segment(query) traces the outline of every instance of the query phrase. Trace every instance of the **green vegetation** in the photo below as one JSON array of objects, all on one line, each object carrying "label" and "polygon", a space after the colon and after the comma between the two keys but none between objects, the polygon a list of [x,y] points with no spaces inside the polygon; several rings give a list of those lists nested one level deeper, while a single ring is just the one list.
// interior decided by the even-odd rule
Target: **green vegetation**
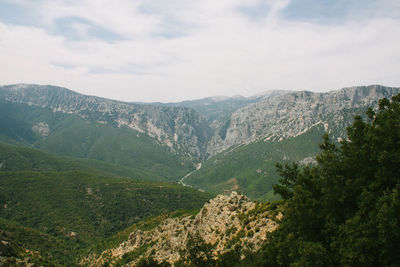
[{"label": "green vegetation", "polygon": [[37,266],[75,266],[71,253],[76,245],[67,240],[60,239],[33,229],[21,226],[16,223],[0,218],[0,256],[8,258],[4,266],[16,266],[16,260],[19,259],[19,260],[27,258],[29,263],[35,264]]},{"label": "green vegetation", "polygon": [[197,267],[205,266],[209,266],[213,265],[214,261],[212,255],[212,250],[213,246],[210,244],[205,242],[204,240],[198,232],[192,235],[190,234],[188,235],[185,249],[179,252],[180,254],[180,261],[177,262],[176,266],[199,266]]},{"label": "green vegetation", "polygon": [[87,254],[96,253],[98,254],[102,252],[107,249],[113,248],[117,246],[128,239],[129,235],[134,231],[139,229],[143,231],[150,231],[158,226],[167,219],[170,218],[181,217],[193,215],[198,213],[200,209],[194,209],[190,210],[178,210],[171,212],[164,213],[156,216],[152,216],[130,226],[121,231],[116,234],[104,239],[103,239],[94,245],[91,246],[87,253]]},{"label": "green vegetation", "polygon": [[74,239],[79,243],[85,244],[113,234],[140,220],[150,216],[179,209],[200,208],[203,203],[208,200],[210,196],[195,190],[172,184],[157,182],[147,182],[124,178],[110,178],[83,172],[72,171],[68,172],[49,172],[45,173],[29,172],[0,172],[0,216],[20,223],[25,226],[34,228],[43,232],[68,239]]},{"label": "green vegetation", "polygon": [[125,178],[109,177],[77,171],[66,171],[62,172],[0,172],[0,217],[14,221],[25,227],[30,227],[56,238],[62,242],[70,244],[71,255],[77,255],[80,251],[94,242],[97,242],[122,230],[130,225],[150,216],[157,215],[174,210],[199,208],[209,199],[210,195],[174,184],[159,182],[147,182]]},{"label": "green vegetation", "polygon": [[[301,167],[295,163],[282,165],[277,163],[277,171],[281,177],[274,189],[283,198],[279,202],[279,209],[284,212],[278,228],[267,236],[268,242],[258,251],[254,253],[235,248],[213,260],[206,266],[400,266],[400,144],[400,94],[390,100],[382,99],[379,103],[379,110],[375,113],[371,108],[367,112],[368,119],[366,123],[360,116],[355,117],[354,123],[347,129],[348,140],[342,141],[339,146],[332,142],[326,133],[320,146],[322,151],[317,157],[317,165]],[[189,247],[187,253],[196,252],[196,256],[209,252],[209,247],[204,247],[202,241],[197,239],[195,248]],[[262,205],[257,204],[257,209],[274,208],[274,204]],[[204,256],[200,265],[207,260]],[[186,266],[195,266],[189,262]],[[241,259],[242,254],[245,258]]]},{"label": "green vegetation", "polygon": [[[54,112],[49,109],[13,103],[0,99],[0,111],[2,115],[0,119],[0,142],[5,142],[9,144],[16,144],[35,147],[58,155],[81,158],[84,163],[99,168],[105,162],[104,171],[115,170],[117,166],[121,166],[126,176],[133,170],[143,175],[142,179],[153,179],[168,181],[175,181],[194,168],[191,160],[184,156],[171,153],[169,149],[155,142],[151,137],[128,128],[117,128],[112,125],[103,124],[95,121],[85,120],[75,115]],[[48,132],[41,135],[33,130],[35,126],[44,122],[48,127]]]},{"label": "green vegetation", "polygon": [[[276,172],[275,165],[277,162],[282,163],[294,161],[297,162],[307,159],[313,159],[319,152],[318,144],[325,131],[324,126],[320,124],[313,127],[303,134],[280,141],[264,140],[231,148],[209,159],[203,164],[201,169],[191,174],[185,182],[196,187],[215,194],[222,193],[226,190],[238,190],[250,197],[261,201],[276,200],[280,197],[273,194],[273,185],[277,183],[280,175]],[[328,114],[320,120],[328,122],[329,128],[329,132],[334,138],[334,142],[337,142],[338,138],[346,135],[345,129],[350,123],[356,114],[365,113],[366,109],[365,107],[344,109],[337,113]],[[343,125],[337,123],[337,116],[343,117]]]},{"label": "green vegetation", "polygon": [[171,153],[166,147],[156,144],[154,140],[146,135],[127,128],[116,128],[96,123],[89,123],[82,119],[75,117],[71,117],[62,122],[49,136],[35,144],[42,149],[60,155],[94,159],[124,166],[140,170],[146,172],[154,173],[166,180],[173,181],[190,171],[193,167],[191,162]]},{"label": "green vegetation", "polygon": [[221,193],[225,190],[235,189],[254,199],[264,200],[273,198],[272,188],[277,181],[279,177],[275,170],[275,166],[276,162],[282,162],[282,158],[286,161],[290,160],[297,161],[301,160],[312,155],[316,155],[318,150],[318,141],[323,133],[322,127],[315,127],[305,134],[279,142],[275,141],[267,142],[261,141],[240,146],[224,152],[213,157],[203,164],[202,168],[191,175],[186,181],[188,184],[193,185],[213,194]]},{"label": "green vegetation", "polygon": [[261,266],[400,266],[400,260],[400,155],[400,94],[390,100],[382,99],[379,103],[379,109],[377,113],[369,109],[367,122],[356,116],[354,123],[347,129],[349,141],[342,141],[339,147],[332,143],[326,135],[321,146],[322,151],[317,158],[318,166],[301,168],[295,164],[282,166],[278,164],[278,170],[281,176],[280,183],[275,186],[275,191],[280,194],[285,201],[284,208],[284,216],[279,228],[268,237],[269,241],[258,255],[262,255],[255,264]]},{"label": "green vegetation", "polygon": [[143,171],[101,161],[90,159],[66,157],[57,156],[43,151],[27,147],[10,145],[4,144],[0,142],[0,171],[37,171],[41,172],[46,171],[63,171],[76,170],[94,173],[103,175],[139,178],[145,180],[162,180],[163,178],[153,173]]}]

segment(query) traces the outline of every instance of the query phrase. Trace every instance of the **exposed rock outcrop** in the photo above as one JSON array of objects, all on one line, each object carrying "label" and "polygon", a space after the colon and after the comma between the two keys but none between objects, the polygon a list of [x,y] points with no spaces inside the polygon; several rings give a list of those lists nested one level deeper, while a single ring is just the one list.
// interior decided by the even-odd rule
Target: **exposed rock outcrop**
[{"label": "exposed rock outcrop", "polygon": [[266,241],[266,233],[275,230],[278,225],[276,221],[283,215],[271,211],[267,205],[250,201],[247,197],[236,192],[233,192],[229,195],[219,195],[205,204],[197,215],[174,218],[170,218],[164,221],[154,229],[145,231],[138,229],[132,232],[127,240],[123,242],[116,247],[108,249],[99,255],[93,254],[82,260],[82,263],[88,264],[92,266],[101,266],[106,263],[113,265],[126,254],[141,251],[141,255],[128,264],[133,265],[142,257],[153,257],[156,261],[161,262],[166,261],[173,264],[180,259],[180,251],[185,249],[188,237],[198,234],[207,243],[213,245],[213,255],[216,256],[225,252],[235,245],[240,245],[245,249],[249,249],[255,251]]},{"label": "exposed rock outcrop", "polygon": [[[303,134],[315,126],[323,126],[327,132],[332,132],[334,138],[344,138],[346,127],[351,124],[355,114],[354,110],[362,108],[372,107],[376,107],[378,101],[384,97],[389,98],[400,93],[400,88],[388,87],[377,85],[344,88],[340,90],[324,93],[317,93],[306,91],[277,95],[266,100],[248,105],[235,111],[230,117],[222,135],[214,135],[208,146],[208,153],[212,155],[216,154],[234,145],[251,142],[264,139],[266,141],[277,141]],[[358,110],[358,115],[363,113]]]}]

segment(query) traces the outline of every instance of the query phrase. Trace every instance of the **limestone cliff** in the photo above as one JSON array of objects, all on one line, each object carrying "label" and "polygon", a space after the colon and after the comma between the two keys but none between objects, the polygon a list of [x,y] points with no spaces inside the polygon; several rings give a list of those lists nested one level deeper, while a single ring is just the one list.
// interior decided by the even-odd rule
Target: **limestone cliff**
[{"label": "limestone cliff", "polygon": [[[185,154],[198,160],[204,158],[207,144],[212,135],[212,131],[205,120],[195,111],[191,109],[183,107],[163,107],[152,105],[130,103],[113,100],[92,96],[83,95],[75,92],[68,89],[54,86],[46,86],[26,84],[18,84],[0,87],[0,98],[10,102],[30,105],[49,109],[55,112],[59,112],[77,115],[86,120],[109,125],[115,127],[126,127],[144,133],[153,138],[161,144],[169,147],[173,152],[177,152]],[[44,137],[49,131],[45,121],[40,125],[36,125],[33,130]]]},{"label": "limestone cliff", "polygon": [[258,140],[273,141],[277,141],[300,135],[308,131],[314,127],[320,125],[335,138],[343,138],[345,134],[345,130],[352,122],[354,115],[359,114],[363,114],[362,109],[369,107],[376,107],[378,100],[385,97],[388,98],[400,93],[400,88],[388,87],[377,85],[344,88],[340,90],[323,93],[316,93],[307,91],[303,91],[277,95],[262,101],[245,106],[235,111],[226,122],[224,130],[222,134],[214,135],[208,146],[208,153],[212,155],[216,154],[234,145],[253,142]]}]

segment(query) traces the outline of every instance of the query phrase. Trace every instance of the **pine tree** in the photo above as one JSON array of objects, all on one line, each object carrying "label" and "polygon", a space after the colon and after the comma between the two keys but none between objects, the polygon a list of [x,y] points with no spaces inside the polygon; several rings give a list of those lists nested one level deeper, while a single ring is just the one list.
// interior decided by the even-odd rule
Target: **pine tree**
[{"label": "pine tree", "polygon": [[317,156],[317,166],[300,168],[295,164],[282,166],[277,164],[277,170],[281,177],[280,182],[274,188],[276,193],[280,194],[284,200],[284,217],[278,229],[269,235],[268,240],[259,259],[260,265],[275,266],[400,266],[400,122],[400,94],[390,100],[382,99],[376,112],[371,109],[367,111],[368,120],[364,121],[360,116],[355,117],[354,123],[347,129],[348,139],[337,146],[325,135],[321,146],[321,153]]}]

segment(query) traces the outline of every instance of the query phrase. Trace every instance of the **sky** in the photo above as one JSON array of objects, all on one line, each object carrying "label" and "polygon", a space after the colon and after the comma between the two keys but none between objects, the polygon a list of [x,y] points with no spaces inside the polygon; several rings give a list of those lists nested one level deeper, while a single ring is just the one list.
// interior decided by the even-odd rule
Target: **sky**
[{"label": "sky", "polygon": [[62,86],[81,93],[126,101],[161,102],[174,102],[211,96],[253,95],[268,90],[306,90],[322,92],[358,85],[380,84],[388,86],[400,86],[400,0],[167,0],[0,0],[0,84],[30,83]]}]

